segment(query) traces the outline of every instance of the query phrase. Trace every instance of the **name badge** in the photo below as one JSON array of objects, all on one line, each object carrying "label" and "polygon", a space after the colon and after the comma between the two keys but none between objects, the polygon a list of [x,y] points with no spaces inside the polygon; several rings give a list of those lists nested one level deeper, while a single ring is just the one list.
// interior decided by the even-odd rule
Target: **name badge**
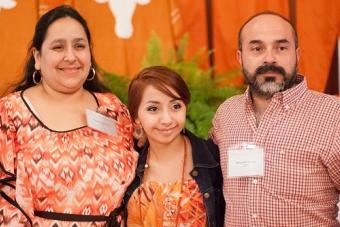
[{"label": "name badge", "polygon": [[264,176],[264,155],[263,148],[257,146],[253,144],[245,144],[237,148],[231,148],[228,152],[228,177],[245,177]]},{"label": "name badge", "polygon": [[88,127],[110,135],[115,135],[116,133],[116,126],[115,121],[111,118],[103,115],[94,111],[87,109],[86,112],[86,118]]}]

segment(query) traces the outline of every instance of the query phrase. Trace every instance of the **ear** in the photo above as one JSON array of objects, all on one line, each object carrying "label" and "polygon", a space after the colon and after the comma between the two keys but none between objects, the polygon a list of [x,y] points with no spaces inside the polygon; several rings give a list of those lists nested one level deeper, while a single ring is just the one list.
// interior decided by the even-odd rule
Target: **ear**
[{"label": "ear", "polygon": [[237,60],[240,66],[242,66],[242,51],[241,50],[237,50],[236,55]]},{"label": "ear", "polygon": [[35,62],[35,68],[36,70],[40,70],[41,68],[40,57],[41,59],[40,52],[35,48],[33,48],[33,55]]},{"label": "ear", "polygon": [[296,49],[296,56],[297,66],[299,64],[300,56],[301,52],[299,47],[297,48]]}]

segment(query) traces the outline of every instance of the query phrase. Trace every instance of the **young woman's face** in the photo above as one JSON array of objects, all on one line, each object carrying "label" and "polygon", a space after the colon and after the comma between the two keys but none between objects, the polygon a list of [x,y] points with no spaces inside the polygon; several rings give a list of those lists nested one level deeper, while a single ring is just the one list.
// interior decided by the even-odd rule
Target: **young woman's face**
[{"label": "young woman's face", "polygon": [[[181,100],[175,99],[166,95],[160,91],[156,89],[151,85],[150,85],[145,88],[143,95],[141,103],[138,110],[138,117],[136,120],[136,122],[141,124],[148,139],[150,144],[155,143],[165,145],[169,144],[179,137],[181,131],[184,127],[186,118],[186,107],[185,103]],[[170,88],[168,89],[177,96],[179,95]]]},{"label": "young woman's face", "polygon": [[82,26],[79,22],[69,17],[64,17],[53,22],[49,27],[40,51],[34,49],[35,64],[35,68],[41,71],[43,85],[51,88],[59,92],[70,93],[77,91],[82,87],[88,76],[91,65],[91,56],[89,42]]}]

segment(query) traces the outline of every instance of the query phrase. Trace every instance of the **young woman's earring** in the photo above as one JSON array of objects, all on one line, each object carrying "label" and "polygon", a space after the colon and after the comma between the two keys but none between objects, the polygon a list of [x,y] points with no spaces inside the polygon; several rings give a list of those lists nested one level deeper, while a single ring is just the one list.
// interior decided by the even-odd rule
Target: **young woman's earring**
[{"label": "young woman's earring", "polygon": [[133,134],[136,139],[140,139],[143,135],[144,131],[143,133],[143,129],[141,125],[139,124],[135,124],[134,130]]},{"label": "young woman's earring", "polygon": [[145,143],[146,142],[146,138],[142,125],[138,123],[137,123],[135,124],[134,125],[134,130],[133,135],[137,141],[137,145],[138,147],[142,147]]}]

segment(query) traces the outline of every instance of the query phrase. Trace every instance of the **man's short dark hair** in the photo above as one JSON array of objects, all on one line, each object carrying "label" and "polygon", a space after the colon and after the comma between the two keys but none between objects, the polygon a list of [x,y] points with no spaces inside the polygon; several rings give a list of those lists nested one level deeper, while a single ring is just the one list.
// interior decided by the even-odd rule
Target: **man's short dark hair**
[{"label": "man's short dark hair", "polygon": [[290,20],[279,14],[271,11],[265,11],[256,14],[249,18],[241,27],[238,34],[238,48],[241,52],[242,50],[242,42],[241,38],[242,32],[244,28],[250,21],[259,16],[264,15],[272,15],[277,16],[281,18],[287,22],[288,23],[289,23],[292,29],[294,38],[295,48],[299,47],[298,46],[298,36],[295,27]]}]

